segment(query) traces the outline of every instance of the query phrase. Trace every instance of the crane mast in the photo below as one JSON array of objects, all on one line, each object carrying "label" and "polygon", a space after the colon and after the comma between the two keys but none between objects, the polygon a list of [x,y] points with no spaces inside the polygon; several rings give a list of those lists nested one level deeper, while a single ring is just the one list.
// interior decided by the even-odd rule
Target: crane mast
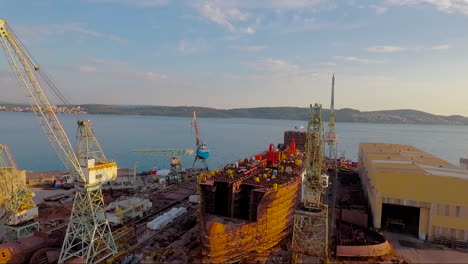
[{"label": "crane mast", "polygon": [[328,184],[328,176],[323,174],[324,162],[324,147],[323,130],[321,116],[321,104],[310,105],[310,113],[306,138],[306,155],[305,174],[303,182],[303,196],[300,204],[294,215],[294,222],[293,235],[291,245],[291,250],[293,253],[293,261],[297,263],[324,262],[328,261],[328,209],[327,205],[323,203],[322,198]]},{"label": "crane mast", "polygon": [[58,154],[64,165],[74,178],[84,181],[84,176],[81,172],[74,152],[69,140],[55,114],[52,107],[34,74],[32,70],[39,72],[40,68],[31,58],[9,28],[5,20],[0,20],[0,32],[2,45],[11,67],[16,74],[18,81],[26,96],[30,101],[31,106],[47,136],[51,144]]},{"label": "crane mast", "polygon": [[322,131],[321,110],[321,105],[315,104],[311,109],[311,116],[308,123],[308,131],[306,137],[306,166],[305,183],[303,204],[305,208],[319,209],[322,204],[322,195],[324,192],[324,187],[321,183],[321,179],[323,172],[324,156],[323,158],[324,147]]},{"label": "crane mast", "polygon": [[335,77],[333,74],[332,80],[331,101],[330,107],[330,111],[329,130],[326,132],[325,137],[325,142],[327,143],[328,151],[328,159],[332,159],[333,163],[333,168],[336,169],[337,165],[337,153],[338,135],[335,130],[335,119],[334,98]]},{"label": "crane mast", "polygon": [[91,120],[87,120],[83,121],[80,120],[77,122],[78,126],[77,141],[77,145],[76,152],[78,156],[78,159],[83,160],[95,159],[96,163],[102,164],[105,163],[109,163],[109,162],[105,155],[103,150],[98,141],[92,128]]},{"label": "crane mast", "polygon": [[201,142],[199,134],[199,131],[198,124],[196,116],[196,112],[194,110],[193,115],[192,121],[193,125],[193,126],[195,130],[196,142],[196,147],[198,148],[200,146]]},{"label": "crane mast", "polygon": [[[58,263],[63,263],[68,260],[77,258],[86,263],[97,263],[116,253],[117,249],[108,222],[105,217],[104,202],[100,184],[109,179],[115,178],[117,168],[115,163],[96,163],[96,159],[87,156],[78,158],[73,149],[69,140],[50,103],[41,87],[36,75],[42,76],[52,89],[54,89],[39,67],[25,49],[4,20],[0,20],[0,41],[13,71],[15,72],[20,86],[30,101],[31,106],[47,136],[51,144],[59,156],[71,176],[69,180],[75,183],[76,192],[72,211]],[[95,153],[91,152],[86,155]]]},{"label": "crane mast", "polygon": [[198,159],[199,160],[201,161],[205,170],[208,170],[207,160],[210,156],[210,152],[207,148],[205,143],[200,140],[198,124],[196,114],[196,112],[193,112],[193,117],[192,122],[195,130],[196,142],[196,153],[195,158],[193,164],[193,168]]}]

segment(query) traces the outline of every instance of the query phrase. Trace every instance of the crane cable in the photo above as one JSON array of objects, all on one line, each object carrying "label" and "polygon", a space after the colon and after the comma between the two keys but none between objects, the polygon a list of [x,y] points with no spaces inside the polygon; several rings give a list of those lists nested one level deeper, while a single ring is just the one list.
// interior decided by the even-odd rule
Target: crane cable
[{"label": "crane cable", "polygon": [[[10,33],[11,33],[16,40],[27,53],[33,62],[33,63],[29,62],[34,65],[32,66],[38,66],[36,67],[38,68],[34,67],[39,74],[45,82],[46,86],[46,87],[50,88],[48,90],[52,91],[52,92],[61,103],[63,106],[67,107],[71,107],[71,103],[70,102],[62,92],[57,87],[51,79],[49,78],[47,73],[43,71],[35,59],[32,54],[23,43],[22,43],[20,38],[18,38],[14,31],[13,31],[9,25],[5,25]],[[76,113],[72,113],[72,114],[77,120],[79,119]]]}]

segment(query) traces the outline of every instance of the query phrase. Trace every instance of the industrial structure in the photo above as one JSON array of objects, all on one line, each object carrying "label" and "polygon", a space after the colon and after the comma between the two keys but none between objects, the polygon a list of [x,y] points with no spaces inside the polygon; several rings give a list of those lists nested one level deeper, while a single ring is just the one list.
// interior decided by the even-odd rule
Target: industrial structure
[{"label": "industrial structure", "polygon": [[30,103],[33,110],[53,147],[70,173],[69,181],[75,184],[76,192],[72,211],[65,238],[60,255],[59,264],[69,260],[76,260],[88,263],[94,263],[99,262],[116,253],[116,247],[109,224],[105,217],[104,202],[100,184],[116,178],[117,164],[106,160],[96,140],[93,139],[94,135],[88,130],[90,123],[85,122],[79,125],[83,125],[80,130],[80,138],[77,149],[79,153],[76,155],[66,134],[40,84],[39,77],[43,84],[50,89],[63,101],[64,97],[25,49],[4,20],[0,20],[0,41],[13,71],[15,72],[19,83]]},{"label": "industrial structure", "polygon": [[466,169],[468,170],[468,158],[460,158],[460,166],[461,168]]},{"label": "industrial structure", "polygon": [[112,202],[105,208],[106,212],[106,217],[111,225],[116,225],[114,226],[122,225],[133,219],[137,218],[142,218],[152,207],[151,201],[147,199],[143,199],[139,197],[132,197],[120,200]]},{"label": "industrial structure", "polygon": [[194,129],[195,129],[196,147],[195,160],[194,158],[193,167],[194,167],[197,160],[201,160],[204,169],[208,171],[207,159],[208,159],[210,155],[210,151],[208,150],[206,145],[205,142],[201,141],[199,134],[198,121],[197,122],[196,112],[193,112],[193,117],[192,121]]},{"label": "industrial structure", "polygon": [[393,229],[412,234],[422,239],[444,243],[451,243],[466,248],[468,244],[468,171],[460,168],[414,147],[406,145],[379,143],[360,143],[359,148],[359,171],[362,184],[371,206],[373,227],[379,229]]},{"label": "industrial structure", "polygon": [[227,165],[220,170],[202,173],[199,180],[200,205],[199,213],[203,263],[231,263],[238,262],[253,263],[263,256],[267,256],[275,246],[289,235],[294,220],[293,215],[299,201],[302,178],[304,174],[304,156],[292,145],[282,150],[270,145],[270,149],[251,158],[243,159]]},{"label": "industrial structure", "polygon": [[324,164],[324,143],[322,131],[321,108],[321,104],[310,105],[310,115],[308,123],[305,158],[305,174],[303,182],[303,191],[302,200],[294,215],[294,226],[291,246],[291,250],[294,255],[293,260],[300,263],[310,262],[310,257],[322,262],[326,262],[329,258],[328,245],[328,209],[327,205],[323,203],[323,196],[328,185],[328,176],[323,174]]},{"label": "industrial structure", "polygon": [[18,239],[32,235],[34,231],[39,230],[38,213],[38,209],[32,198],[34,194],[28,190],[26,185],[25,172],[18,169],[10,152],[8,147],[4,145],[0,145],[0,231],[0,239],[4,242]]},{"label": "industrial structure", "polygon": [[328,156],[327,156],[332,162],[333,169],[337,167],[337,153],[338,135],[336,131],[335,130],[335,120],[334,99],[334,91],[335,81],[335,77],[333,74],[332,80],[331,101],[330,110],[329,125],[329,129],[325,134],[325,143],[327,144],[328,152]]},{"label": "industrial structure", "polygon": [[305,152],[306,148],[306,144],[307,132],[303,131],[285,131],[284,134],[284,144],[287,146],[291,145],[291,144],[294,139],[297,149],[302,152]]},{"label": "industrial structure", "polygon": [[140,154],[157,155],[171,155],[170,166],[171,166],[169,174],[167,176],[167,182],[172,183],[182,180],[182,168],[181,157],[185,155],[192,155],[195,150],[189,148],[185,149],[136,149],[132,151]]}]

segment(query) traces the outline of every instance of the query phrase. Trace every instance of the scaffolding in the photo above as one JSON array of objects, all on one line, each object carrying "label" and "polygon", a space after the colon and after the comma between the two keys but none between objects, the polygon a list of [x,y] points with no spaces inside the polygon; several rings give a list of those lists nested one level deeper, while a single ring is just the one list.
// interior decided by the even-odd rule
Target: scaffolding
[{"label": "scaffolding", "polygon": [[313,210],[302,207],[295,211],[293,236],[291,248],[294,253],[294,259],[296,263],[303,263],[310,262],[305,259],[309,257],[316,258],[316,262],[322,262],[327,259],[328,253],[328,207],[324,204],[322,210]]}]

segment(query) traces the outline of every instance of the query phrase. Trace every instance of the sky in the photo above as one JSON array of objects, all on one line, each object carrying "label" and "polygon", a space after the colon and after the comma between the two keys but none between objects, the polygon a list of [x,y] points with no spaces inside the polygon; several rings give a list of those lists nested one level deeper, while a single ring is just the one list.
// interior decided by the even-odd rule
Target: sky
[{"label": "sky", "polygon": [[[330,103],[331,77],[335,74],[335,108],[352,108],[364,111],[396,109],[414,109],[442,115],[468,115],[468,0],[199,0],[34,0],[26,1],[0,0],[3,17],[37,62],[73,104],[95,103],[137,105],[199,106],[228,109],[233,108],[272,106],[292,106],[305,107],[318,101],[328,108]],[[1,102],[25,102],[4,55],[0,55],[0,70]]]}]

